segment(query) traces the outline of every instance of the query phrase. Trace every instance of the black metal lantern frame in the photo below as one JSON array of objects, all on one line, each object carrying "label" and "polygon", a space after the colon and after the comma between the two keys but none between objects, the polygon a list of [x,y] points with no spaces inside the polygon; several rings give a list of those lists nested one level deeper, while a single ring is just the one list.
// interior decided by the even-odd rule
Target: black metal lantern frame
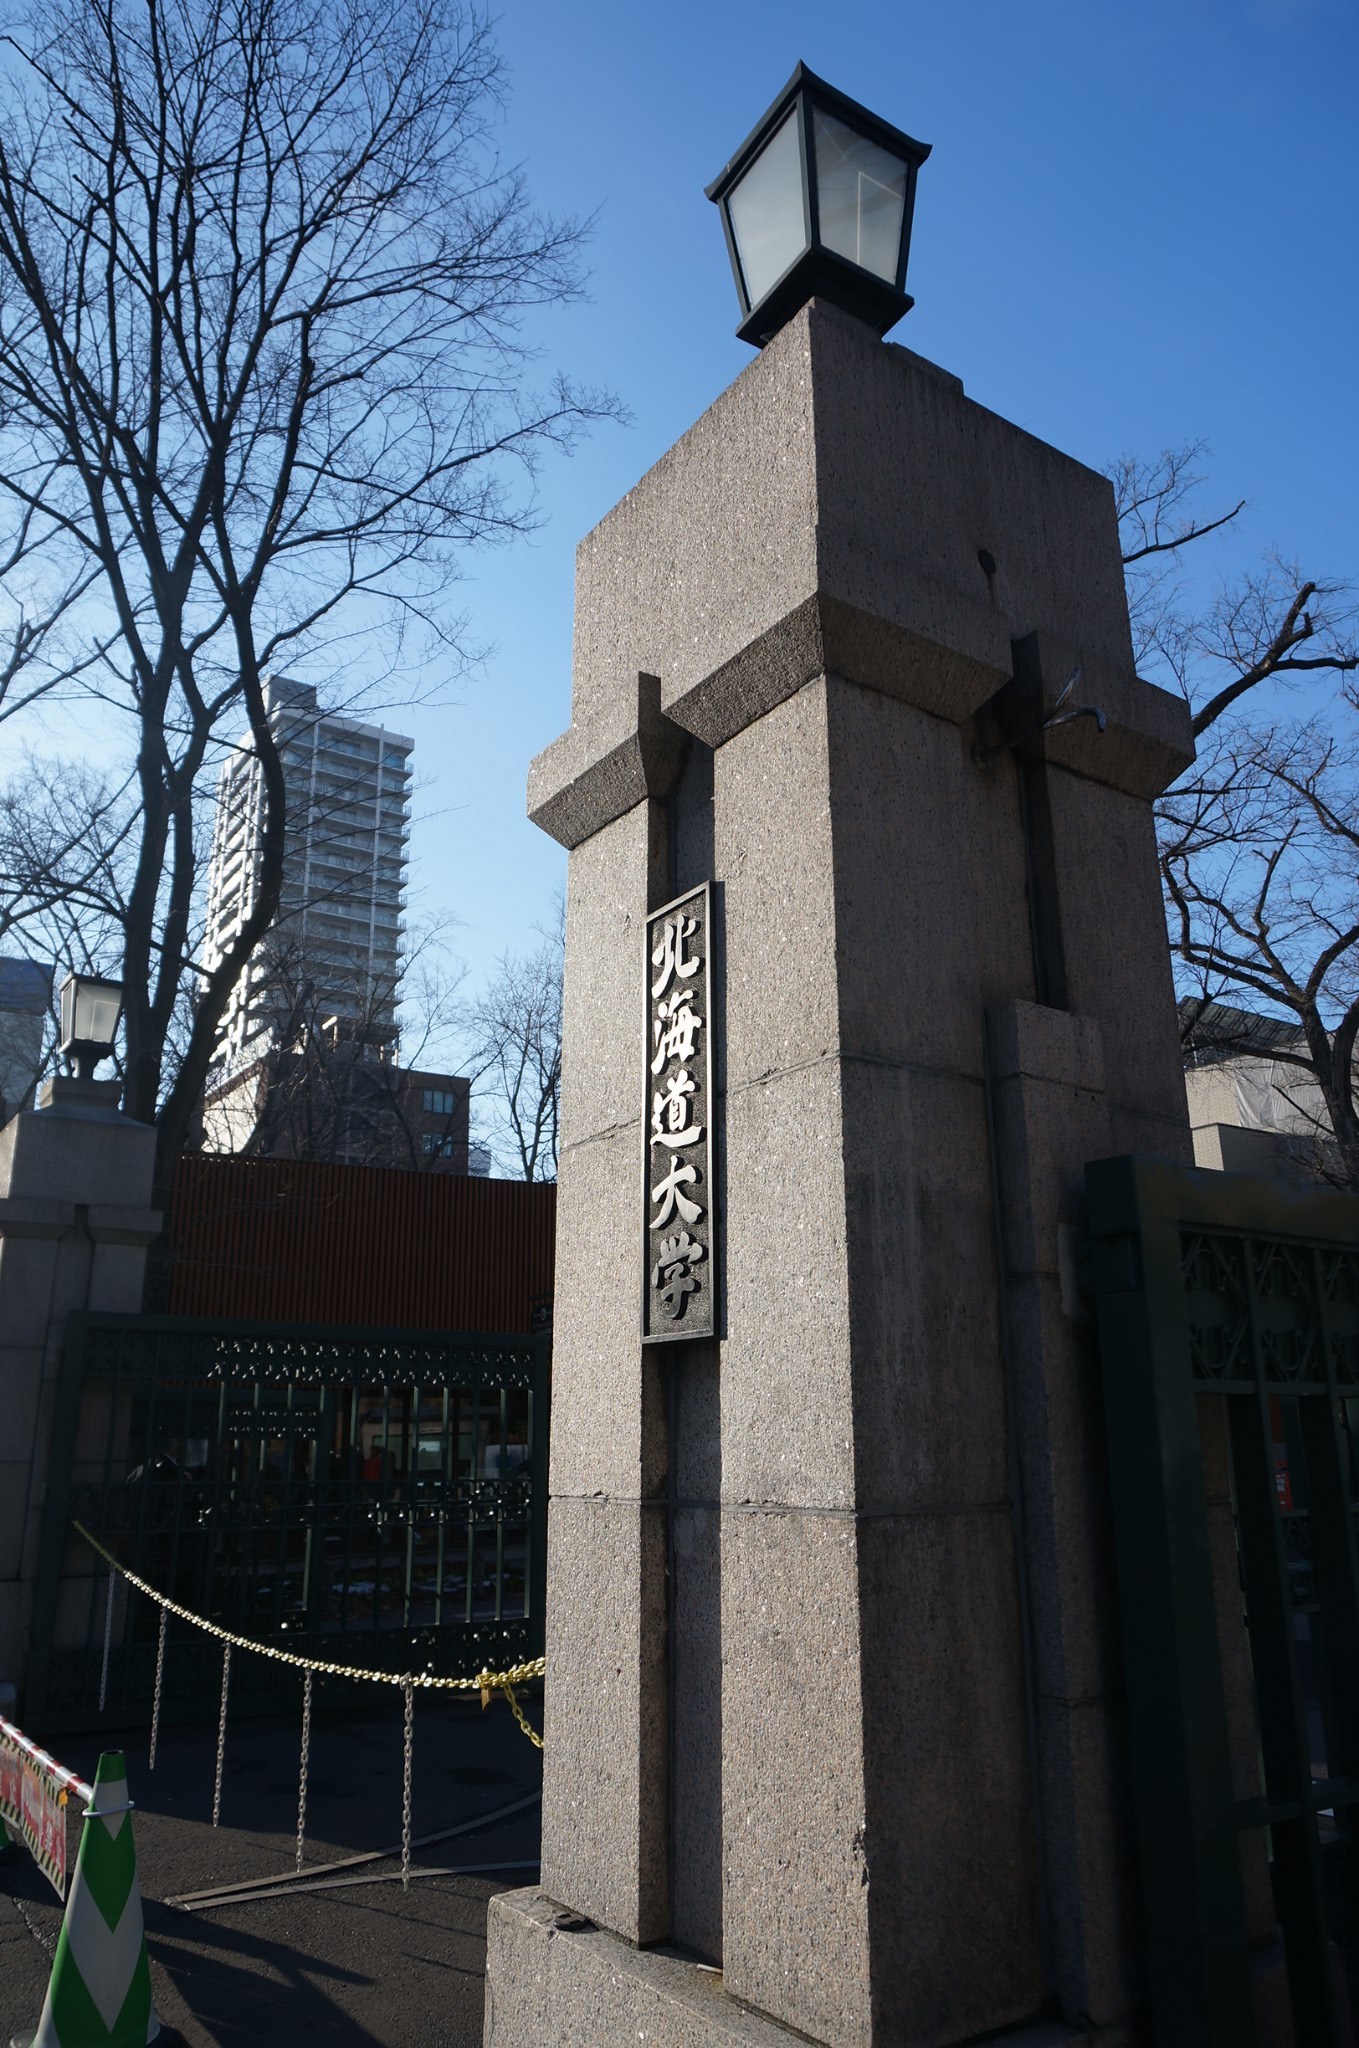
[{"label": "black metal lantern frame", "polygon": [[89,1081],[99,1063],[113,1053],[123,1006],[124,984],[98,975],[81,975],[69,972],[59,991],[61,1032],[60,1050],[67,1058],[76,1079]]},{"label": "black metal lantern frame", "polygon": [[[733,272],[744,315],[737,332],[740,338],[761,347],[813,296],[823,297],[884,334],[915,303],[905,288],[917,174],[931,150],[826,83],[800,62],[790,80],[705,194],[720,207]],[[894,273],[889,280],[827,245],[822,232],[815,124],[817,111],[851,131],[854,137],[887,153],[901,164],[904,180],[901,222]],[[802,248],[767,288],[752,295],[733,219],[732,201],[745,178],[791,118],[795,119],[802,212]]]}]

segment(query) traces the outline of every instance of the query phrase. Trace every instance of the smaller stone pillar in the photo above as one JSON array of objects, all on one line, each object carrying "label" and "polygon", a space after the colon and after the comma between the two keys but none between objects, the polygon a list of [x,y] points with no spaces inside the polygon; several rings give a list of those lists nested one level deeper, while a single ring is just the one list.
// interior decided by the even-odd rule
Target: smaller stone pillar
[{"label": "smaller stone pillar", "polygon": [[[160,1229],[160,1215],[149,1207],[155,1151],[155,1130],[120,1114],[117,1084],[58,1080],[47,1085],[39,1110],[20,1112],[0,1132],[0,1410],[5,1422],[0,1444],[0,1680],[25,1689],[41,1528],[52,1456],[58,1386],[68,1317],[79,1310],[139,1311],[146,1250]],[[91,1560],[72,1553],[59,1588],[53,1637],[83,1626]],[[107,1426],[107,1416],[81,1418],[85,1429]]]}]

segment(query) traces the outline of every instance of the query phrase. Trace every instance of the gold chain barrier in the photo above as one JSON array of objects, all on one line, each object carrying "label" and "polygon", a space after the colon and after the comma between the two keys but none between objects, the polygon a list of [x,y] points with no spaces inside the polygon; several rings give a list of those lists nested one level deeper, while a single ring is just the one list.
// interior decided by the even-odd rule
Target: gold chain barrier
[{"label": "gold chain barrier", "polygon": [[522,1732],[540,1750],[544,1740],[529,1723],[517,1699],[514,1687],[545,1675],[546,1659],[532,1659],[496,1673],[485,1668],[471,1678],[369,1670],[342,1664],[318,1661],[233,1633],[179,1605],[127,1568],[76,1519],[71,1525],[89,1546],[128,1583],[166,1611],[228,1645],[309,1672],[334,1677],[417,1688],[480,1692],[484,1710],[497,1690],[503,1692]]}]

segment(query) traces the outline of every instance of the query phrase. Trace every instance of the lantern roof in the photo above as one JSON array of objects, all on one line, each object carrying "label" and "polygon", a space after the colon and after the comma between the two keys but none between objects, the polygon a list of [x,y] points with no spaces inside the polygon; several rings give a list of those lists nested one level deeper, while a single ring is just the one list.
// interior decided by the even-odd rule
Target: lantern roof
[{"label": "lantern roof", "polygon": [[828,83],[799,60],[790,78],[716,178],[704,188],[707,199],[718,202],[751,162],[782,121],[799,93],[807,90],[824,109],[844,119],[866,137],[918,167],[931,154],[932,144],[922,143]]}]

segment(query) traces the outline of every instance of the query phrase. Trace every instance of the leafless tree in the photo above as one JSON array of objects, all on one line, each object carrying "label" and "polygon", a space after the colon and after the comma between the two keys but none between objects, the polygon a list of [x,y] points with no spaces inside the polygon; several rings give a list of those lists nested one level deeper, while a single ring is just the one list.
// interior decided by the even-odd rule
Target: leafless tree
[{"label": "leafless tree", "polygon": [[[284,927],[266,935],[253,966],[258,1012],[270,1021],[258,1056],[237,1071],[210,1076],[204,1115],[203,1147],[251,1155],[431,1170],[450,1157],[465,1171],[467,1143],[466,1097],[454,1089],[447,1110],[425,1112],[422,1089],[411,1080],[434,1061],[450,1062],[463,1013],[459,992],[465,971],[447,952],[445,923],[436,919],[409,936],[403,959],[403,987],[355,976],[352,987],[338,990],[333,969],[318,977],[303,945]],[[440,1065],[439,1073],[453,1075],[452,1063]]]},{"label": "leafless tree", "polygon": [[562,1044],[562,988],[563,932],[560,905],[557,922],[534,951],[525,955],[504,954],[495,977],[468,1013],[466,1062],[494,1150],[526,1181],[555,1181],[558,1167],[558,1129]]},{"label": "leafless tree", "polygon": [[[1353,1063],[1359,1020],[1359,657],[1353,592],[1275,556],[1221,585],[1205,607],[1192,605],[1183,573],[1183,550],[1238,518],[1242,506],[1202,520],[1193,515],[1203,449],[1193,446],[1144,465],[1125,459],[1114,470],[1138,659],[1142,672],[1179,688],[1190,705],[1199,758],[1159,804],[1160,859],[1172,942],[1187,1003],[1181,1006],[1187,1039],[1216,1004],[1283,1017],[1296,1026],[1296,1036],[1278,1038],[1269,1056],[1317,1084],[1329,1126],[1326,1152],[1347,1184],[1359,1189],[1359,1119]],[[1219,1010],[1212,1010],[1218,1051],[1228,1051]],[[1247,1026],[1240,1051],[1256,1052]]]},{"label": "leafless tree", "polygon": [[[127,1110],[158,1125],[162,1192],[208,1072],[231,991],[278,907],[287,808],[278,752],[264,709],[264,677],[326,649],[326,668],[373,673],[377,646],[411,663],[447,645],[452,628],[441,600],[459,547],[513,534],[528,516],[506,469],[612,408],[559,380],[542,396],[527,391],[524,314],[577,292],[580,226],[534,213],[519,175],[498,167],[487,131],[500,81],[486,20],[458,0],[51,0],[8,37],[0,93],[0,554],[12,616],[0,625],[0,674],[11,707],[45,692],[94,692],[129,721],[132,875],[119,911]],[[193,942],[203,838],[196,807],[229,739],[248,726],[267,798],[260,881],[252,911],[221,963],[206,973]],[[175,1057],[175,1019],[188,1021]]]},{"label": "leafless tree", "polygon": [[49,959],[59,959],[84,972],[116,969],[134,816],[127,790],[79,762],[46,759],[28,750],[20,772],[0,788],[0,941],[29,939]]}]

